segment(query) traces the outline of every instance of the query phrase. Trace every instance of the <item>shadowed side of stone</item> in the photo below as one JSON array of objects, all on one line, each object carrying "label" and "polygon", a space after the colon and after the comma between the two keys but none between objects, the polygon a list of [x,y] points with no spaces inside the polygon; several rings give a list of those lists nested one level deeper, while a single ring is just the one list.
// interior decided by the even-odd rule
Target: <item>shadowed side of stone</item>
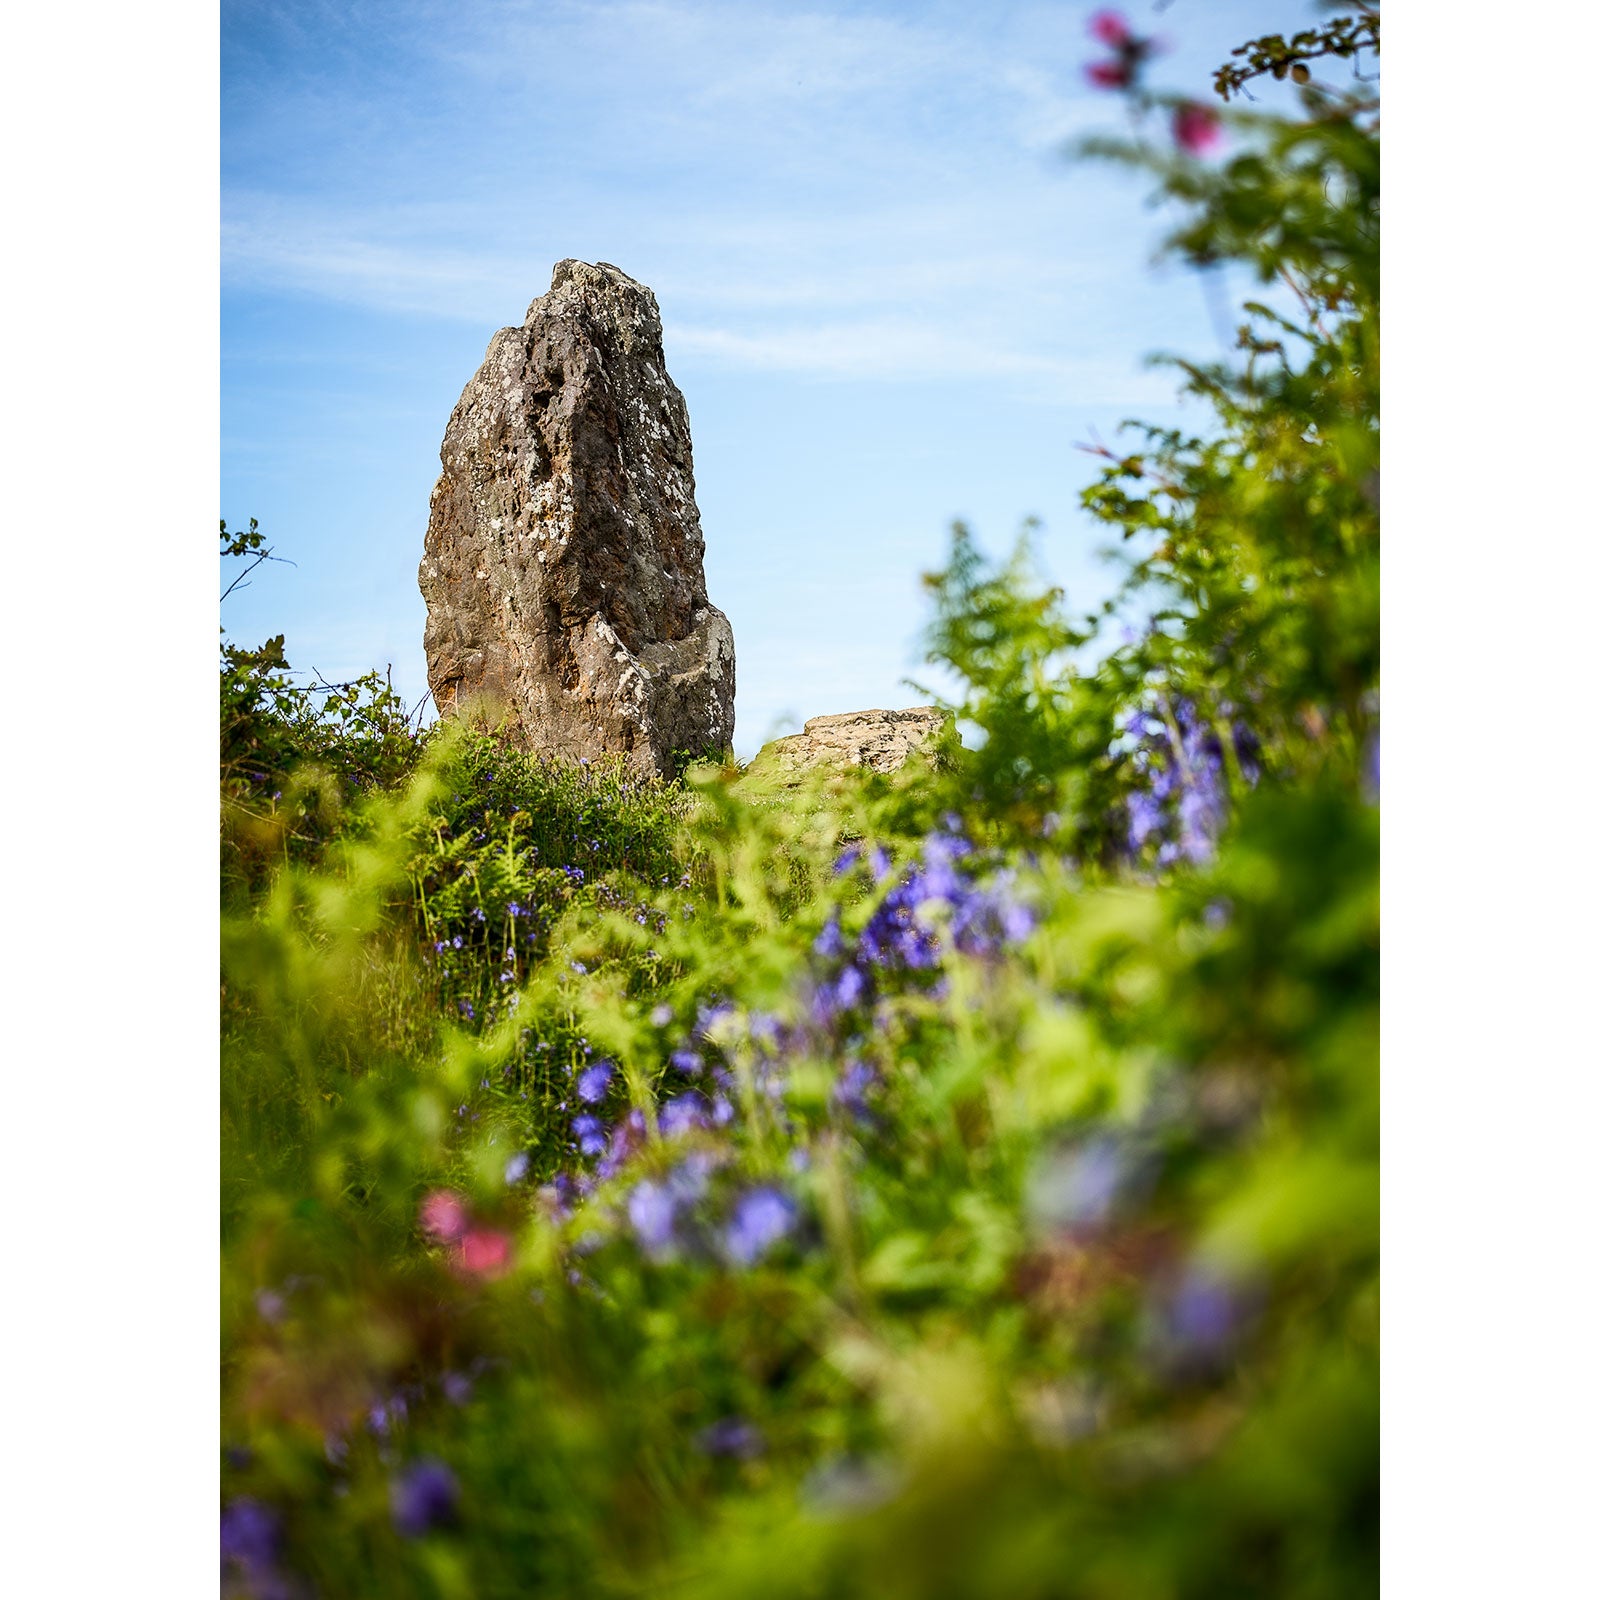
[{"label": "shadowed side of stone", "polygon": [[777,782],[787,775],[800,782],[806,774],[864,767],[883,775],[898,771],[915,752],[932,756],[951,721],[949,714],[929,705],[898,710],[875,709],[809,718],[801,733],[776,740],[764,746],[751,764],[751,772]]},{"label": "shadowed side of stone", "polygon": [[428,613],[424,637],[429,685],[442,715],[459,715],[478,704],[526,747],[566,757],[620,756],[640,772],[668,773],[678,752],[702,755],[726,750],[732,741],[735,674],[732,627],[707,596],[687,410],[665,367],[659,310],[652,292],[612,265],[558,262],[548,293],[532,301],[522,327],[500,329],[453,412],[443,440],[419,580]]}]

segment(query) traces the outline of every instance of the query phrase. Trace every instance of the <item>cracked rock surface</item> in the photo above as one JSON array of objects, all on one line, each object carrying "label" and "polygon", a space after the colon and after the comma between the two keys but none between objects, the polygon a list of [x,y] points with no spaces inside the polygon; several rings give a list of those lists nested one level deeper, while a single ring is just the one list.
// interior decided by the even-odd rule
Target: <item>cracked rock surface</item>
[{"label": "cracked rock surface", "polygon": [[948,714],[931,705],[897,710],[875,709],[814,717],[806,721],[801,733],[776,740],[763,747],[756,760],[766,769],[792,773],[860,766],[885,774],[898,771],[915,751],[931,748],[947,727]]},{"label": "cracked rock surface", "polygon": [[642,774],[667,774],[677,753],[718,754],[732,745],[735,673],[732,627],[707,597],[688,419],[683,397],[665,369],[659,309],[651,291],[609,264],[563,260],[554,269],[550,291],[532,302],[522,326],[499,330],[452,413],[443,441],[419,578],[428,613],[424,637],[429,685],[441,715],[459,715],[478,702],[527,748],[568,758],[618,756]]}]

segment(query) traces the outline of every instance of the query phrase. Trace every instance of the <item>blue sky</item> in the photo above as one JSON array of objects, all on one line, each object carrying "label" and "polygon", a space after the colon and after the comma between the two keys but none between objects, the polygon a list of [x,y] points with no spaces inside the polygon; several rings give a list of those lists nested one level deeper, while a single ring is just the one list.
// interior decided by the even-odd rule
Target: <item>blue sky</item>
[{"label": "blue sky", "polygon": [[[225,0],[223,7],[222,508],[230,524],[255,516],[292,567],[269,567],[229,600],[223,620],[244,641],[283,630],[292,662],[336,678],[392,664],[395,685],[414,702],[426,689],[416,572],[444,423],[496,328],[519,322],[561,257],[611,261],[653,288],[662,308],[668,365],[689,402],[711,598],[731,617],[738,651],[737,748],[743,753],[814,714],[912,702],[927,608],[919,574],[940,563],[956,516],[999,553],[1035,515],[1041,559],[1077,609],[1092,607],[1111,581],[1076,499],[1095,466],[1075,445],[1130,415],[1176,420],[1173,376],[1144,365],[1152,349],[1215,355],[1216,327],[1195,275],[1149,264],[1161,227],[1140,177],[1063,158],[1071,139],[1118,128],[1119,102],[1084,83],[1091,4],[788,4],[751,0],[448,0]],[[1314,17],[1307,0],[1180,0],[1164,9],[1136,0],[1127,16],[1169,42],[1154,81],[1201,94],[1233,44]]]}]

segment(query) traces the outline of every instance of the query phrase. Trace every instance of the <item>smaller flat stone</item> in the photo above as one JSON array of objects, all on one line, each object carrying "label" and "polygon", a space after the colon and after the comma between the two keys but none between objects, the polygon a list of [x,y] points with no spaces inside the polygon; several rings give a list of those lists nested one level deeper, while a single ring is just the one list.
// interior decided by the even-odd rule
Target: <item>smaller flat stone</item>
[{"label": "smaller flat stone", "polygon": [[903,709],[873,709],[813,717],[806,722],[801,733],[772,741],[761,749],[751,766],[774,771],[782,769],[795,774],[862,767],[884,775],[899,770],[913,753],[935,742],[949,721],[949,714],[933,706],[923,706]]}]

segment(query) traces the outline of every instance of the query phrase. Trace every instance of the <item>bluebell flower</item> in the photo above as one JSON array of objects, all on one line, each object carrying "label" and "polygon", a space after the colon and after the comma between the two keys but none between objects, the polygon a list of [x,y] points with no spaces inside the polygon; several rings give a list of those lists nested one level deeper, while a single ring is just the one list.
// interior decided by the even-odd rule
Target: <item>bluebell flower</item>
[{"label": "bluebell flower", "polygon": [[513,1155],[507,1163],[504,1173],[504,1182],[509,1187],[521,1182],[528,1172],[531,1162],[529,1154],[524,1150]]},{"label": "bluebell flower", "polygon": [[693,1205],[704,1199],[709,1190],[710,1177],[717,1160],[708,1150],[691,1150],[670,1172],[666,1181],[669,1189],[677,1201],[686,1205]]},{"label": "bluebell flower", "polygon": [[743,1418],[728,1415],[702,1430],[696,1437],[696,1446],[703,1454],[741,1459],[749,1459],[762,1453],[765,1447],[762,1435],[755,1426]]},{"label": "bluebell flower", "polygon": [[280,1531],[279,1516],[274,1510],[252,1497],[241,1496],[223,1508],[220,1521],[221,1556],[224,1563],[233,1562],[249,1573],[265,1573],[276,1561]]},{"label": "bluebell flower", "polygon": [[580,1150],[585,1156],[598,1156],[605,1148],[605,1124],[595,1115],[584,1113],[572,1118],[572,1132],[578,1141]]},{"label": "bluebell flower", "polygon": [[661,1107],[658,1116],[658,1124],[663,1137],[673,1137],[683,1132],[706,1125],[708,1106],[704,1096],[694,1089],[668,1099]]},{"label": "bluebell flower", "polygon": [[904,898],[915,905],[934,899],[953,903],[960,895],[965,881],[955,866],[959,856],[942,837],[936,835],[929,838],[925,844],[921,870],[907,879]]},{"label": "bluebell flower", "polygon": [[872,1068],[860,1060],[850,1060],[834,1085],[831,1097],[834,1106],[839,1110],[859,1119],[866,1116],[866,1094],[875,1081],[875,1074]]},{"label": "bluebell flower", "polygon": [[667,1185],[647,1179],[637,1184],[629,1195],[627,1206],[630,1223],[638,1243],[647,1256],[655,1260],[664,1259],[672,1253],[676,1244],[674,1229],[677,1200]]},{"label": "bluebell flower", "polygon": [[569,1173],[563,1171],[557,1173],[550,1183],[540,1190],[540,1197],[558,1217],[568,1216],[580,1197],[579,1182]]},{"label": "bluebell flower", "polygon": [[1026,939],[1031,933],[1036,923],[1036,914],[1032,908],[1018,901],[1007,898],[1002,900],[999,907],[999,918],[1001,933],[1006,942],[1014,944]]},{"label": "bluebell flower", "polygon": [[826,960],[836,959],[845,953],[845,943],[841,932],[838,912],[834,910],[831,914],[813,944],[813,953]]},{"label": "bluebell flower", "polygon": [[444,1463],[434,1458],[425,1458],[416,1462],[391,1482],[390,1492],[391,1512],[395,1527],[404,1537],[419,1537],[434,1529],[450,1525],[456,1520],[459,1498],[459,1491],[454,1475]]},{"label": "bluebell flower", "polygon": [[1136,791],[1128,795],[1126,802],[1128,822],[1128,851],[1135,856],[1141,852],[1147,840],[1157,833],[1162,823],[1162,810],[1156,798],[1146,791]]},{"label": "bluebell flower", "polygon": [[821,1026],[827,1027],[842,1013],[852,1010],[861,1002],[866,993],[867,985],[862,973],[855,965],[847,965],[830,981],[825,981],[816,987],[811,1007],[814,1020]]},{"label": "bluebell flower", "polygon": [[673,1011],[670,1005],[659,1003],[652,1010],[650,1014],[650,1020],[653,1025],[659,1028],[664,1028],[670,1025],[673,1020]]},{"label": "bluebell flower", "polygon": [[1134,1172],[1124,1143],[1108,1135],[1099,1135],[1049,1160],[1035,1176],[1029,1192],[1029,1209],[1036,1223],[1046,1227],[1096,1227],[1106,1222],[1131,1185]]},{"label": "bluebell flower", "polygon": [[798,1220],[798,1210],[793,1201],[780,1190],[765,1186],[746,1191],[738,1200],[724,1234],[724,1246],[729,1257],[736,1265],[749,1267],[759,1261],[778,1243],[792,1232]]},{"label": "bluebell flower", "polygon": [[387,1400],[379,1401],[369,1409],[367,1420],[368,1429],[375,1437],[387,1439],[395,1427],[405,1422],[407,1411],[406,1401],[403,1396],[397,1394]]},{"label": "bluebell flower", "polygon": [[609,1061],[601,1059],[586,1068],[577,1076],[576,1091],[579,1100],[587,1104],[597,1104],[605,1098],[613,1076],[613,1066]]},{"label": "bluebell flower", "polygon": [[712,1031],[723,1021],[733,1015],[734,1007],[730,1002],[720,1001],[701,1009],[697,1016],[694,1033],[703,1039],[709,1038]]},{"label": "bluebell flower", "polygon": [[689,1075],[698,1074],[704,1067],[703,1057],[696,1051],[686,1046],[672,1052],[669,1058],[670,1064],[679,1071]]},{"label": "bluebell flower", "polygon": [[1179,1282],[1166,1308],[1168,1329],[1180,1351],[1187,1355],[1209,1357],[1222,1353],[1232,1341],[1241,1321],[1241,1306],[1238,1294],[1226,1279],[1215,1273],[1191,1267]]},{"label": "bluebell flower", "polygon": [[647,1131],[643,1113],[635,1107],[613,1130],[601,1160],[596,1170],[603,1179],[614,1175],[634,1152],[645,1143]]}]

